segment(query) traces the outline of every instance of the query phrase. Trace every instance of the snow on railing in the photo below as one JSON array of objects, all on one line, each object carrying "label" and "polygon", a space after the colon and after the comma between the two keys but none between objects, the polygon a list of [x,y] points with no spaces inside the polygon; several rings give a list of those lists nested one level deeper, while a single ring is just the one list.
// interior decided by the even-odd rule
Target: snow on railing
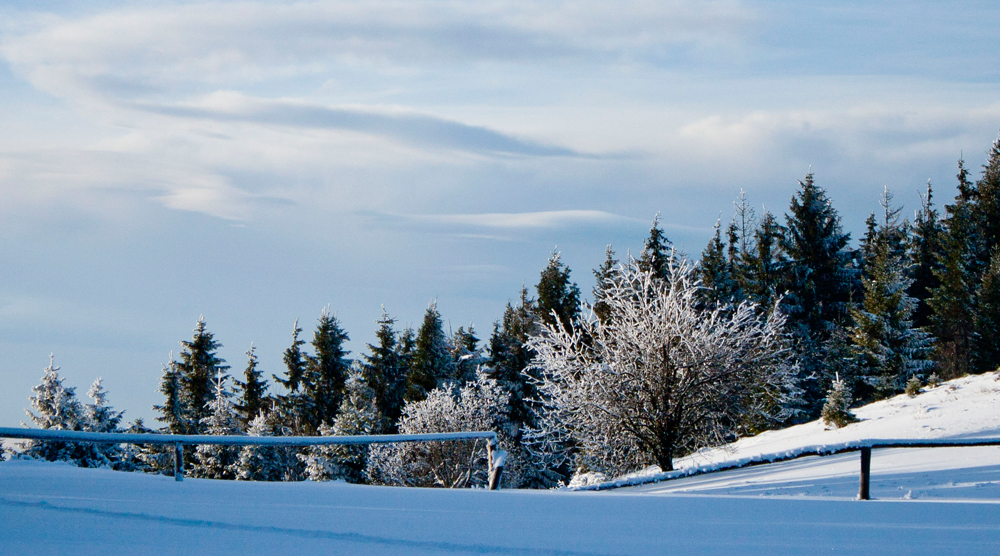
[{"label": "snow on railing", "polygon": [[861,451],[861,464],[858,499],[869,500],[870,468],[871,450],[885,448],[934,448],[955,447],[1000,446],[1000,438],[974,438],[972,439],[864,439],[824,445],[805,446],[789,450],[734,459],[639,477],[630,477],[589,485],[568,488],[574,491],[597,491],[649,484],[692,476],[791,460],[809,456],[825,456],[854,451]]},{"label": "snow on railing", "polygon": [[339,436],[296,436],[266,437],[235,435],[230,436],[212,435],[188,435],[125,433],[101,433],[78,431],[0,427],[0,438],[24,439],[81,443],[128,444],[154,444],[174,446],[174,477],[179,481],[183,479],[183,445],[270,446],[299,447],[323,445],[341,445],[374,444],[405,442],[435,442],[477,439],[487,439],[489,474],[489,488],[494,491],[498,488],[506,453],[498,448],[498,437],[494,431],[475,431],[444,433],[377,435]]}]

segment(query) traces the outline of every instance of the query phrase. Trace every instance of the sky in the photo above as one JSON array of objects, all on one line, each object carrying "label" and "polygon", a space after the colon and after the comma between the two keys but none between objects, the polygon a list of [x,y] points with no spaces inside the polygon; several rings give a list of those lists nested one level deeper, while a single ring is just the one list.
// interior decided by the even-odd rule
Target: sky
[{"label": "sky", "polygon": [[383,308],[402,326],[417,324],[435,299],[448,327],[474,325],[482,340],[523,284],[530,288],[555,250],[588,296],[608,244],[622,256],[639,251],[655,214],[675,245],[697,258],[719,219],[727,223],[742,189],[755,210],[783,215],[803,175],[812,170],[855,239],[887,186],[910,215],[930,179],[939,205],[953,198],[957,159],[977,172],[1000,129],[1000,6],[994,1],[930,2],[672,0],[635,2],[451,1],[224,2],[7,0],[0,7],[0,382],[0,424],[17,425],[51,355],[81,396],[100,375],[115,407],[151,422],[162,368],[202,316],[223,346],[220,353],[240,375],[252,343],[267,376],[278,373],[297,318],[308,335],[326,306],[350,333],[352,357],[365,352]]}]

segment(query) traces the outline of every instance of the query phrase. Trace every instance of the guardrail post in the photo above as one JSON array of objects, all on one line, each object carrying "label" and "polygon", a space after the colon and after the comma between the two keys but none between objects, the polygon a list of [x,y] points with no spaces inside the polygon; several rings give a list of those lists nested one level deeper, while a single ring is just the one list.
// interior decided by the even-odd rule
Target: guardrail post
[{"label": "guardrail post", "polygon": [[487,443],[489,473],[488,478],[488,486],[489,490],[497,490],[499,486],[505,459],[505,452],[495,449],[498,447],[496,438],[490,438]]},{"label": "guardrail post", "polygon": [[183,479],[184,468],[183,457],[183,445],[177,442],[174,446],[174,475],[175,481],[182,481]]},{"label": "guardrail post", "polygon": [[869,447],[864,447],[860,449],[861,455],[861,464],[858,500],[870,500],[870,494],[869,490],[870,484],[870,473],[871,453],[872,449]]}]

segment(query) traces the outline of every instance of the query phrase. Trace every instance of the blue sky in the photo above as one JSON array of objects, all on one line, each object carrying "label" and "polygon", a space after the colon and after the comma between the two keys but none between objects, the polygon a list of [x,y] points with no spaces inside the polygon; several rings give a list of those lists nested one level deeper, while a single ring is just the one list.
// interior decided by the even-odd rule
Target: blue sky
[{"label": "blue sky", "polygon": [[371,339],[382,306],[403,325],[417,323],[433,298],[453,328],[473,322],[483,339],[523,282],[531,286],[555,247],[586,292],[606,245],[635,252],[657,212],[670,239],[692,254],[700,253],[717,218],[728,219],[741,188],[753,204],[782,215],[799,180],[811,166],[855,237],[886,185],[911,214],[927,179],[934,181],[939,203],[952,198],[957,158],[978,169],[1000,126],[1000,6],[995,2],[781,2],[777,1],[493,2],[5,2],[0,8],[0,332],[0,422],[17,423],[51,353],[80,394],[99,375],[126,418],[151,417],[161,367],[202,314],[224,347],[222,353],[238,373],[253,341],[267,373],[277,373],[296,317],[308,331],[325,305],[339,315],[358,354]]}]

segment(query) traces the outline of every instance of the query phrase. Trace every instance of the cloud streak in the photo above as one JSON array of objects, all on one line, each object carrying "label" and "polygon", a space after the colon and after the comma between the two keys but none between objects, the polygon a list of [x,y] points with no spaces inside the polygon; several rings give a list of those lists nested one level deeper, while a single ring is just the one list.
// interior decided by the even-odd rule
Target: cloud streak
[{"label": "cloud streak", "polygon": [[160,104],[138,103],[132,105],[137,109],[166,116],[223,121],[249,122],[259,124],[349,131],[383,136],[422,147],[434,147],[482,153],[511,155],[593,157],[573,150],[519,138],[480,126],[475,126],[429,115],[410,112],[390,112],[367,109],[332,107],[300,102],[262,100],[249,98],[238,93],[223,92],[211,95],[205,102],[197,104]]}]

